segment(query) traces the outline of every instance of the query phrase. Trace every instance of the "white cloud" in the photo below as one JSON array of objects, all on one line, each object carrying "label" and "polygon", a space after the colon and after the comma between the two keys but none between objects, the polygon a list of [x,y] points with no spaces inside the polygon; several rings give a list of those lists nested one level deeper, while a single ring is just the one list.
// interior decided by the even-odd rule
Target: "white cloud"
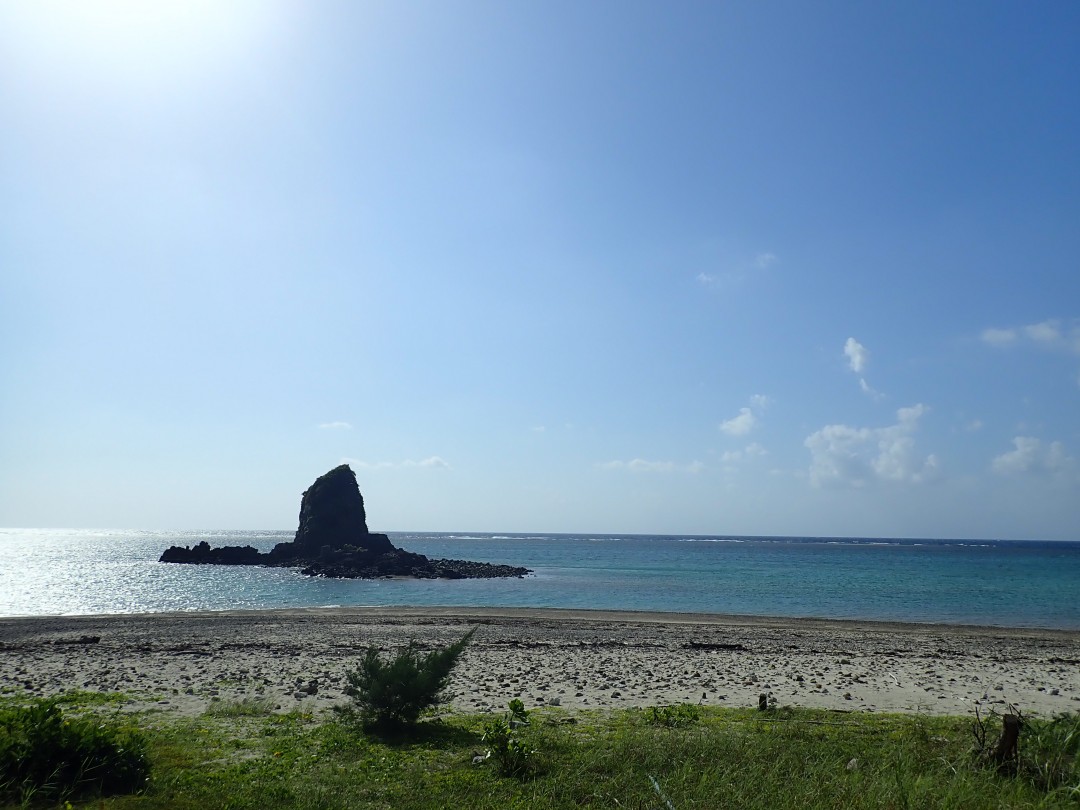
[{"label": "white cloud", "polygon": [[1067,325],[1058,319],[1048,319],[1041,322],[1018,327],[1004,328],[986,328],[981,334],[982,341],[988,345],[998,348],[1025,344],[1048,350],[1064,351],[1080,355],[1080,322],[1074,321]]},{"label": "white cloud", "polygon": [[739,414],[723,422],[718,426],[722,432],[730,436],[743,436],[752,431],[757,425],[759,420],[754,411],[760,412],[771,405],[773,401],[771,397],[763,394],[756,394],[749,397],[750,407],[743,407],[739,409]]},{"label": "white cloud", "polygon": [[869,385],[864,378],[860,377],[859,380],[860,390],[868,396],[877,401],[884,399],[884,395]]},{"label": "white cloud", "polygon": [[1048,345],[1052,345],[1061,341],[1063,337],[1059,321],[1049,320],[1036,324],[1025,326],[1023,330],[1026,337],[1035,342]]},{"label": "white cloud", "polygon": [[757,419],[749,407],[742,407],[738,415],[720,423],[720,430],[730,436],[740,436],[745,435],[751,431],[757,423]]},{"label": "white cloud", "polygon": [[847,356],[850,369],[854,372],[861,374],[865,369],[869,361],[869,353],[867,349],[854,338],[850,337],[845,341],[843,352]]},{"label": "white cloud", "polygon": [[992,346],[1001,347],[1010,345],[1016,342],[1017,336],[1016,330],[1012,329],[1008,329],[986,328],[981,335],[981,339],[986,343]]},{"label": "white cloud", "polygon": [[731,464],[742,461],[765,456],[769,453],[763,446],[756,442],[746,446],[743,450],[725,451],[720,458],[721,462]]},{"label": "white cloud", "polygon": [[1017,436],[1012,440],[1014,449],[995,457],[992,462],[993,471],[1002,475],[1017,475],[1029,473],[1058,474],[1067,472],[1074,468],[1075,460],[1067,454],[1062,443],[1058,440],[1045,445],[1040,439],[1028,436]]},{"label": "white cloud", "polygon": [[696,276],[696,280],[700,283],[706,285],[712,284],[717,281],[717,276],[709,274],[702,272]]},{"label": "white cloud", "polygon": [[926,405],[918,404],[911,407],[897,410],[897,424],[879,428],[858,428],[840,424],[826,426],[807,437],[804,443],[811,453],[810,480],[815,486],[838,485],[861,487],[877,481],[888,481],[900,483],[920,483],[936,476],[939,466],[938,458],[933,454],[923,457],[916,451],[913,435],[917,430],[919,419],[930,410]]},{"label": "white cloud", "polygon": [[982,429],[986,424],[980,419],[976,418],[965,424],[964,429],[968,432],[976,432]]},{"label": "white cloud", "polygon": [[[854,338],[850,337],[844,342],[843,353],[847,357],[849,369],[857,374],[862,374],[869,364],[870,354],[867,348]],[[876,401],[883,400],[886,396],[874,388],[866,381],[865,377],[859,376],[859,387],[863,394]]]},{"label": "white cloud", "polygon": [[906,425],[914,426],[918,419],[929,412],[929,408],[920,403],[910,407],[900,408],[896,413],[901,424]]},{"label": "white cloud", "polygon": [[335,421],[319,424],[317,428],[324,430],[350,430],[354,428],[349,422],[341,421]]},{"label": "white cloud", "polygon": [[755,259],[755,266],[759,269],[766,269],[776,263],[777,259],[776,255],[770,252],[765,252],[757,255]]},{"label": "white cloud", "polygon": [[356,468],[368,470],[391,469],[424,468],[431,468],[450,469],[450,464],[438,456],[432,456],[419,461],[407,460],[399,462],[391,462],[387,461],[371,462],[350,458],[343,458],[341,463],[347,463]]},{"label": "white cloud", "polygon": [[630,461],[623,461],[619,460],[597,463],[598,468],[609,470],[623,470],[635,473],[673,473],[678,472],[697,473],[704,469],[704,464],[698,461],[694,461],[688,464],[682,465],[672,461],[650,461],[638,458]]}]

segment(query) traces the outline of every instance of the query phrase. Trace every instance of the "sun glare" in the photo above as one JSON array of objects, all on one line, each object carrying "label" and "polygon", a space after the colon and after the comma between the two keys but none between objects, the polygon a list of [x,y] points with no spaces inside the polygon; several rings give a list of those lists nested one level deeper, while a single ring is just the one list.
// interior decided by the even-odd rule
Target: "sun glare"
[{"label": "sun glare", "polygon": [[116,80],[134,83],[199,74],[249,50],[253,41],[261,37],[278,8],[276,3],[257,3],[240,0],[48,0],[7,5],[8,23],[17,26],[16,46],[27,56],[53,71],[78,71],[82,78]]}]

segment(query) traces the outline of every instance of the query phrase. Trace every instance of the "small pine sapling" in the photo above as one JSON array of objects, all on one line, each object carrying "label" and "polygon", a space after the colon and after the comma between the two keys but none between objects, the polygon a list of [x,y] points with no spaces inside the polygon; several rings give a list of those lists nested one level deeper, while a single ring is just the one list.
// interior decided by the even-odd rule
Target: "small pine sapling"
[{"label": "small pine sapling", "polygon": [[346,673],[347,685],[344,691],[352,700],[351,704],[336,710],[347,721],[358,719],[365,727],[390,728],[414,724],[424,710],[436,705],[445,699],[445,687],[454,668],[475,632],[475,627],[458,641],[446,647],[422,654],[413,641],[388,662],[381,657],[378,648],[369,646],[358,669]]}]

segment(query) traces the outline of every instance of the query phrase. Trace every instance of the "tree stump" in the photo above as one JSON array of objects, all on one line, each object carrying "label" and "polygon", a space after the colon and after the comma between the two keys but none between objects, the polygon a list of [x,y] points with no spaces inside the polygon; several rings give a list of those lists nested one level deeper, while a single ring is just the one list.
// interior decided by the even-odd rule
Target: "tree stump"
[{"label": "tree stump", "polygon": [[1003,722],[1002,734],[990,759],[1000,770],[1017,761],[1019,753],[1018,747],[1020,730],[1022,725],[1021,718],[1014,714],[1006,714],[1002,716]]}]

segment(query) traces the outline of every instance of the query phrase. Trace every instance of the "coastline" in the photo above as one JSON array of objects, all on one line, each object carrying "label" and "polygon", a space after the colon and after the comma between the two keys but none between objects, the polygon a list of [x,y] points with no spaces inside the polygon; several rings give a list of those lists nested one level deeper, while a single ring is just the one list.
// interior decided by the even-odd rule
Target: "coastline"
[{"label": "coastline", "polygon": [[536,608],[397,607],[330,607],[243,611],[0,618],[0,695],[45,695],[73,689],[122,692],[131,697],[126,707],[197,715],[218,701],[260,700],[275,711],[319,711],[343,700],[344,674],[370,644],[389,651],[414,640],[422,649],[449,643],[476,626],[477,633],[452,678],[450,708],[470,712],[501,711],[509,699],[520,698],[529,707],[557,705],[568,710],[640,707],[684,702],[736,707],[756,706],[759,694],[772,695],[778,704],[845,710],[962,714],[1016,705],[1024,714],[1048,716],[1080,707],[1080,631],[736,615]]}]

